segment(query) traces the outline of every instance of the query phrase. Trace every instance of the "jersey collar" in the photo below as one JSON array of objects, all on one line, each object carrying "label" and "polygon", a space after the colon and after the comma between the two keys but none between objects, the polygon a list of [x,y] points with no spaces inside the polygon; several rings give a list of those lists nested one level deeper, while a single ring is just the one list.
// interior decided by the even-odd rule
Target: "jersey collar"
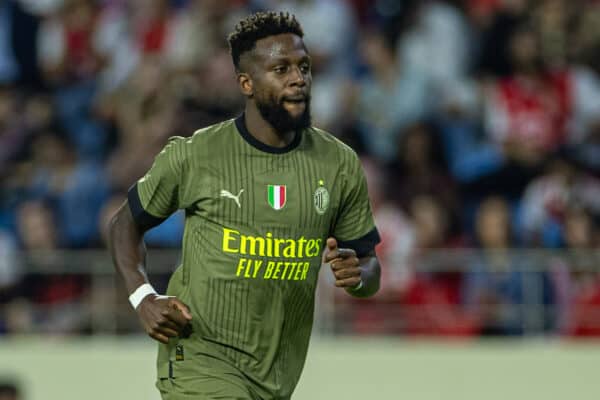
[{"label": "jersey collar", "polygon": [[296,148],[300,144],[302,136],[302,131],[297,131],[293,139],[287,146],[283,147],[274,147],[266,144],[260,141],[253,136],[247,129],[245,121],[245,113],[243,113],[235,119],[235,125],[238,131],[244,140],[253,147],[261,151],[269,153],[277,154],[281,154],[289,152]]}]

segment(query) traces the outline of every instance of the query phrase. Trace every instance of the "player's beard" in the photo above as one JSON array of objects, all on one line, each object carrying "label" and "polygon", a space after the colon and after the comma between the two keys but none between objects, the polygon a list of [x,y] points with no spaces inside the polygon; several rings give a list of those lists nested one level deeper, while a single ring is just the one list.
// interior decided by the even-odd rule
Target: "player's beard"
[{"label": "player's beard", "polygon": [[293,117],[285,108],[283,104],[283,99],[280,101],[270,98],[265,101],[256,100],[256,105],[262,117],[279,133],[284,133],[292,131],[296,131],[307,128],[311,126],[310,101],[311,100],[309,95],[307,95],[305,101],[305,108],[303,113],[297,117]]}]

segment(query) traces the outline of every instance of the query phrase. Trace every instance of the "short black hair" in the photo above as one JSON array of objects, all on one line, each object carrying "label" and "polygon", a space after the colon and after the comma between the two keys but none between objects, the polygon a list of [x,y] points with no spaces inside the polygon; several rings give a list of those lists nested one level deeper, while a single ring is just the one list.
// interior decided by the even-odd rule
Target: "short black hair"
[{"label": "short black hair", "polygon": [[240,57],[246,52],[252,50],[258,40],[271,36],[287,33],[295,34],[302,38],[304,34],[301,26],[294,15],[289,13],[269,11],[270,12],[258,12],[250,15],[243,19],[235,26],[234,30],[228,37],[232,59],[236,70],[239,70]]}]

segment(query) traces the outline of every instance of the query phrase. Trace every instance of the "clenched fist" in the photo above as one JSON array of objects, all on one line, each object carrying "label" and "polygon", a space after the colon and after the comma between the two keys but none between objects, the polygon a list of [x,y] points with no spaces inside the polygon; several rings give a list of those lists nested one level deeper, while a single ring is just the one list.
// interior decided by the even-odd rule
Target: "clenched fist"
[{"label": "clenched fist", "polygon": [[342,287],[350,289],[356,289],[362,284],[361,271],[359,264],[359,260],[354,250],[342,248],[338,248],[337,240],[334,238],[327,238],[326,249],[324,256],[324,262],[329,263],[336,280],[334,284],[338,287]]},{"label": "clenched fist", "polygon": [[144,298],[136,310],[146,332],[149,336],[158,341],[167,344],[170,337],[184,337],[187,331],[189,333],[192,316],[187,306],[175,297],[171,296],[161,296],[151,294]]}]

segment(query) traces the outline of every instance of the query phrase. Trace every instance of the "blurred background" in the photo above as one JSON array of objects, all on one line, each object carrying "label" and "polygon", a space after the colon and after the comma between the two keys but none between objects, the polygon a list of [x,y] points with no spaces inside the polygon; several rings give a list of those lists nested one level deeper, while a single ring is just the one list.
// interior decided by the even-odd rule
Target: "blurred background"
[{"label": "blurred background", "polygon": [[[306,43],[314,62],[312,111],[314,124],[333,133],[360,153],[367,175],[372,205],[383,242],[376,248],[383,267],[382,289],[372,300],[355,300],[332,287],[330,274],[321,274],[313,345],[297,399],[359,398],[373,387],[385,398],[450,399],[563,398],[577,390],[577,399],[597,399],[600,394],[590,357],[600,351],[600,275],[600,1],[591,0],[0,0],[0,399],[80,399],[82,395],[116,399],[159,398],[153,389],[154,347],[141,330],[105,249],[107,221],[124,199],[128,187],[146,171],[170,135],[189,136],[197,129],[238,115],[243,108],[225,38],[240,18],[257,10],[273,9],[293,12],[304,27]],[[161,291],[178,262],[184,215],[179,212],[146,235],[152,284]],[[79,383],[70,390],[62,386],[67,376]],[[124,395],[125,384],[136,389]],[[345,380],[334,371],[344,369]]]}]

